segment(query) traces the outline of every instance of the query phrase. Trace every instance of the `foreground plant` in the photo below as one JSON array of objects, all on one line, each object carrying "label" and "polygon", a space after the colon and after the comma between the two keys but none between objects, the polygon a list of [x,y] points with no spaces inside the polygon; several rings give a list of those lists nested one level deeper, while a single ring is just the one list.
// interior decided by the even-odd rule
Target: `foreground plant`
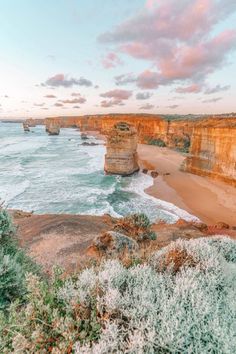
[{"label": "foreground plant", "polygon": [[17,241],[14,236],[15,232],[15,228],[11,218],[7,211],[0,207],[0,310],[6,310],[10,303],[15,300],[24,301],[27,290],[26,287],[26,273],[30,272],[39,274],[39,267],[27,256],[23,250],[18,247]]},{"label": "foreground plant", "polygon": [[8,316],[2,316],[0,323],[2,343],[0,353],[75,353],[80,354],[135,353],[197,353],[232,354],[236,352],[235,328],[236,324],[236,242],[224,237],[213,238],[174,242],[167,247],[153,254],[146,263],[126,268],[117,260],[106,260],[99,266],[86,269],[76,276],[63,280],[56,274],[50,283],[31,275],[27,276],[28,292],[26,305],[12,304]]},{"label": "foreground plant", "polygon": [[132,214],[119,220],[115,226],[114,229],[124,233],[128,236],[137,240],[141,242],[147,240],[155,240],[156,238],[156,234],[155,232],[151,230],[151,223],[149,219],[144,213],[139,213],[141,214]]}]

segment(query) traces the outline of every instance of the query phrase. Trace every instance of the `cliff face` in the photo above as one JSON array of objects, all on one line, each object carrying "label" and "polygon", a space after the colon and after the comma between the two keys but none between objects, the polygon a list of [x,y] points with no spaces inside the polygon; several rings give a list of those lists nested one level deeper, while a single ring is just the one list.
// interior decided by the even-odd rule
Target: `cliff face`
[{"label": "cliff face", "polygon": [[138,143],[145,143],[171,147],[186,151],[190,144],[190,137],[192,132],[194,121],[190,120],[176,121],[171,121],[169,122],[161,116],[148,114],[115,114],[113,115],[98,115],[74,117],[61,117],[45,118],[45,124],[47,125],[51,122],[58,124],[63,128],[70,127],[77,127],[82,131],[98,131],[105,135],[107,135],[113,128],[115,124],[122,121],[131,124],[136,128],[138,136]]},{"label": "cliff face", "polygon": [[195,124],[192,134],[190,152],[191,156],[187,157],[185,164],[184,170],[193,173],[203,176],[208,176],[222,180],[232,185],[236,186],[236,119],[209,119]]},{"label": "cliff face", "polygon": [[139,170],[137,154],[137,132],[135,128],[129,124],[120,122],[121,123],[116,124],[111,131],[109,131],[107,138],[107,145],[106,143],[107,152],[105,156],[105,164],[104,168],[105,172],[112,174],[116,174],[124,176],[129,175]]},{"label": "cliff face", "polygon": [[[221,179],[233,185],[236,184],[235,168],[236,152],[236,137],[235,133],[236,129],[236,117],[230,118],[213,117],[197,120],[179,120],[171,121],[165,120],[162,116],[145,114],[112,114],[110,115],[102,115],[70,117],[61,117],[47,118],[43,121],[46,126],[51,122],[58,125],[63,128],[70,127],[77,127],[82,131],[98,131],[105,135],[109,133],[118,122],[125,122],[132,125],[136,128],[138,141],[140,143],[145,143],[160,146],[167,146],[171,148],[176,148],[187,153],[190,147],[191,156],[187,158],[185,170],[189,172]],[[29,127],[34,123],[30,121]]]}]

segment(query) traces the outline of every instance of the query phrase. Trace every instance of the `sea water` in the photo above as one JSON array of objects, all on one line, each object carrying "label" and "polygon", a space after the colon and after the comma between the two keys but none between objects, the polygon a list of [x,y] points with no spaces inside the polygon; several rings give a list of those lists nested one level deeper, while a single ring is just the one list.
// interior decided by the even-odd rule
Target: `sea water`
[{"label": "sea water", "polygon": [[118,217],[133,213],[146,213],[152,221],[161,220],[171,223],[177,221],[180,217],[191,221],[194,217],[170,203],[157,199],[146,194],[144,190],[152,184],[152,178],[140,172],[128,177],[105,175],[103,170],[105,150],[103,142],[91,136],[86,142],[99,144],[94,146],[84,146],[80,132],[74,129],[61,129],[60,136],[48,136],[45,131],[45,127],[41,126],[31,128],[31,132],[24,132],[21,124],[0,122],[0,200],[9,208],[20,209],[26,211],[33,211],[38,214],[49,213],[64,213],[98,215],[108,214]]}]

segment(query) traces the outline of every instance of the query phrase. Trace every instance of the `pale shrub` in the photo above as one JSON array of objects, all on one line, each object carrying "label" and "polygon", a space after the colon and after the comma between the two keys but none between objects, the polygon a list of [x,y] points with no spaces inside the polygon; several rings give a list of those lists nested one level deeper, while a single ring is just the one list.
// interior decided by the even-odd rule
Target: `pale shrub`
[{"label": "pale shrub", "polygon": [[[135,266],[126,270],[118,261],[110,261],[104,264],[97,274],[97,286],[103,289],[102,295],[96,299],[100,314],[106,315],[106,321],[99,341],[90,347],[77,344],[77,353],[95,354],[108,353],[199,353],[227,353],[232,354],[236,352],[236,284],[235,242],[222,236],[209,239],[202,239],[187,241],[178,241],[155,253],[147,264]],[[194,263],[190,266],[184,264],[176,274],[171,265],[165,271],[157,271],[163,257],[174,248],[184,250],[193,257]]]},{"label": "pale shrub", "polygon": [[[187,241],[179,240],[152,255],[146,263],[126,268],[117,260],[104,261],[100,266],[86,269],[76,277],[72,277],[65,281],[55,278],[50,284],[32,275],[28,277],[28,301],[23,308],[13,303],[9,310],[9,316],[0,316],[0,335],[3,344],[0,348],[1,353],[65,353],[70,352],[80,354],[143,354],[166,353],[187,354],[234,354],[236,350],[236,273],[235,242],[223,236]],[[177,256],[184,255],[178,268],[174,267],[175,258],[167,257],[177,251]],[[163,268],[163,259],[168,261]]]}]

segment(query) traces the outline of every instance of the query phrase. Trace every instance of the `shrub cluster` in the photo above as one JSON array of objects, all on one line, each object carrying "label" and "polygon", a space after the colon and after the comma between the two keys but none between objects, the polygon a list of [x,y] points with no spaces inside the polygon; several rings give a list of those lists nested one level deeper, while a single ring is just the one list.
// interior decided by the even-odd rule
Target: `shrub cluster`
[{"label": "shrub cluster", "polygon": [[145,214],[141,213],[139,214],[133,214],[129,216],[125,217],[118,221],[119,222],[115,225],[115,229],[120,231],[120,232],[125,234],[130,237],[136,239],[137,241],[154,240],[156,239],[156,234],[155,232],[151,230],[151,223],[149,219]]},{"label": "shrub cluster", "polygon": [[166,143],[160,138],[151,138],[153,139],[148,139],[148,145],[152,145],[160,147],[166,147]]},{"label": "shrub cluster", "polygon": [[4,310],[8,307],[10,303],[16,299],[23,301],[26,293],[26,274],[28,271],[34,273],[39,273],[39,268],[30,258],[26,256],[25,252],[18,247],[16,239],[14,237],[15,229],[10,216],[7,211],[0,207],[0,310]]},{"label": "shrub cluster", "polygon": [[[117,260],[106,260],[99,266],[86,269],[76,276],[72,276],[62,281],[57,271],[50,284],[33,275],[27,275],[27,303],[23,307],[16,303],[11,304],[8,316],[2,316],[0,320],[0,336],[2,340],[1,353],[75,353],[79,354],[138,353],[179,353],[188,354],[223,353],[232,354],[236,352],[235,326],[236,322],[236,242],[225,237],[214,237],[210,239],[200,239],[187,241],[179,240],[154,253],[146,263],[126,268]],[[145,220],[141,219],[141,225],[146,224]]]}]

